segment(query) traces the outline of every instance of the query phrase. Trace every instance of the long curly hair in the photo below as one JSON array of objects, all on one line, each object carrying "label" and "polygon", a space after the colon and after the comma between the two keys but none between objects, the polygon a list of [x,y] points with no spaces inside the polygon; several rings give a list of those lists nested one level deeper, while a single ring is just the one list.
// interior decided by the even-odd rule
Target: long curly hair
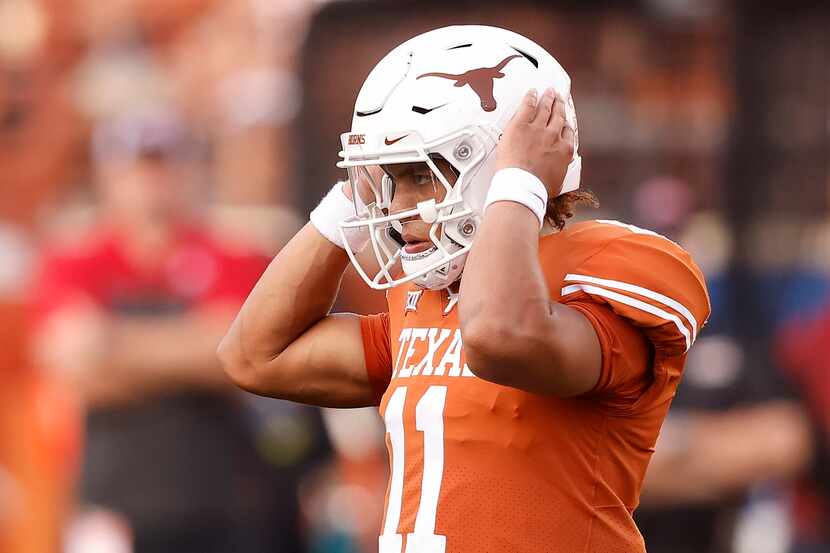
[{"label": "long curly hair", "polygon": [[558,230],[563,230],[567,219],[573,217],[576,206],[585,206],[595,208],[599,207],[599,202],[595,195],[589,190],[577,190],[548,199],[546,214],[547,221]]}]

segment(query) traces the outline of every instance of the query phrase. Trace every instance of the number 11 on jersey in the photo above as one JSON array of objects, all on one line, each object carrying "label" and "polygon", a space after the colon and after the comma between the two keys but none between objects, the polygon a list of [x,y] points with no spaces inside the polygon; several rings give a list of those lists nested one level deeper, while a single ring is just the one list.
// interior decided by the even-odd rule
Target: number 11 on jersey
[{"label": "number 11 on jersey", "polygon": [[[447,390],[447,386],[430,386],[415,406],[416,431],[423,433],[424,461],[420,500],[414,527],[414,532],[407,534],[405,553],[445,553],[447,537],[435,534],[438,501],[442,482],[444,463],[444,432],[443,415]],[[379,553],[403,553],[403,536],[397,533],[401,513],[404,478],[404,463],[405,447],[403,415],[407,391],[406,386],[395,389],[387,405],[384,418],[390,440],[392,461],[389,496],[383,531],[379,538]]]}]

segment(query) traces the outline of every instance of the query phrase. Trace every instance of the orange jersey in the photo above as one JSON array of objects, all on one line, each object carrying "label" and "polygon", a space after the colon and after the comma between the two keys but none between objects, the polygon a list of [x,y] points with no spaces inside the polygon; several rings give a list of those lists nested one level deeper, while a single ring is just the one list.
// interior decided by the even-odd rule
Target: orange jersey
[{"label": "orange jersey", "polygon": [[687,351],[710,313],[705,281],[689,255],[676,244],[654,233],[613,221],[589,221],[540,239],[540,260],[552,299],[580,310],[594,324],[602,349],[602,373],[593,391],[570,400],[502,386],[475,377],[466,364],[454,299],[445,291],[429,291],[403,285],[388,293],[389,313],[361,319],[367,365],[379,395],[391,468],[379,553],[630,553],[646,551],[632,517],[649,459],[681,375]]}]

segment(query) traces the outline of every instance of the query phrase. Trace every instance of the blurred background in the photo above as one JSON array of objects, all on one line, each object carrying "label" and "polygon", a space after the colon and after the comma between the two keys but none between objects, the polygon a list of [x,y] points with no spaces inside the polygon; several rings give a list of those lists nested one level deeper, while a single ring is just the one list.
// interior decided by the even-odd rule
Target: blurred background
[{"label": "blurred background", "polygon": [[[690,356],[683,383],[661,435],[637,517],[651,553],[830,553],[830,176],[830,4],[793,0],[785,5],[733,0],[528,1],[114,0],[0,0],[0,553],[251,552],[361,553],[375,551],[387,475],[382,426],[373,410],[325,411],[249,396],[230,387],[213,356],[216,343],[257,277],[335,179],[339,133],[348,129],[355,94],[371,67],[392,47],[419,32],[457,22],[508,27],[544,45],[572,75],[584,162],[583,185],[598,194],[602,207],[581,217],[622,219],[670,235],[693,253],[709,281],[714,315]],[[361,312],[383,311],[385,301],[349,274],[337,308]]]}]

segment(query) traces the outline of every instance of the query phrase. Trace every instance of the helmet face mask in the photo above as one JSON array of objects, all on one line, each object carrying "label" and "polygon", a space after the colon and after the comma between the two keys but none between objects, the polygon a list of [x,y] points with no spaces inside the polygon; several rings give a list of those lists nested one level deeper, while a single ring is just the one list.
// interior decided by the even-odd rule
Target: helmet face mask
[{"label": "helmet face mask", "polygon": [[[392,151],[370,156],[350,156],[348,152],[349,133],[342,135],[344,160],[339,165],[348,169],[349,179],[356,214],[341,223],[341,234],[347,246],[347,251],[358,272],[373,289],[386,289],[411,281],[425,288],[438,289],[447,287],[459,278],[480,218],[470,206],[464,192],[467,184],[495,145],[495,141],[476,138],[477,130],[462,131],[431,144],[424,144],[414,132],[409,135],[406,146],[401,146]],[[395,201],[395,191],[400,192],[394,178],[397,167],[405,164],[411,168],[416,164],[424,164],[416,173],[432,177],[427,193],[417,197],[419,201],[406,204]],[[349,245],[345,228],[363,228],[369,232],[371,249],[377,269],[370,275]],[[422,251],[408,252],[402,234],[404,227],[414,220],[429,226],[425,237],[432,246]],[[455,152],[455,164],[448,161],[442,152]]]},{"label": "helmet face mask", "polygon": [[[351,132],[341,134],[342,152],[338,167],[347,168],[356,214],[339,224],[349,257],[360,275],[372,289],[386,289],[409,282],[428,289],[443,289],[459,279],[483,213],[483,206],[495,166],[495,149],[502,132],[528,89],[553,87],[566,101],[566,118],[576,133],[576,119],[570,94],[570,79],[558,63],[544,49],[520,35],[495,27],[459,26],[433,30],[403,43],[380,61],[365,82],[357,99]],[[420,178],[430,175],[434,194],[407,194],[412,206],[395,199],[396,185],[393,178],[399,164],[418,164]],[[364,266],[347,240],[345,229],[358,228],[368,230],[375,267]],[[427,224],[430,247],[408,248],[401,235],[405,224],[420,228]],[[578,189],[580,168],[579,157],[576,152],[561,192]]]}]

